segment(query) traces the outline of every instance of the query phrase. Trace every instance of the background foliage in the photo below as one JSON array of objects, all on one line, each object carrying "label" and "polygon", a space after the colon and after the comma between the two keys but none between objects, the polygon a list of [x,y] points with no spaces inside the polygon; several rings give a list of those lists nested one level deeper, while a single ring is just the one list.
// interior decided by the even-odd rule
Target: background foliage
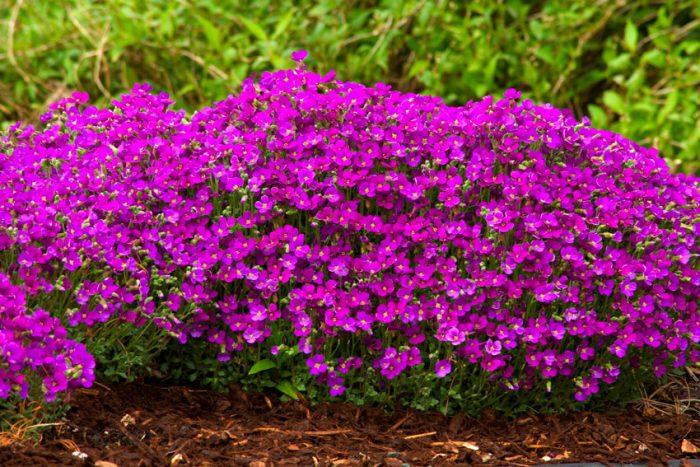
[{"label": "background foliage", "polygon": [[5,126],[16,119],[35,121],[48,104],[76,90],[86,90],[103,101],[131,88],[133,82],[147,82],[172,94],[180,106],[192,109],[236,91],[241,81],[251,73],[291,66],[290,53],[302,47],[310,51],[309,66],[322,72],[333,68],[341,79],[368,83],[384,81],[399,89],[442,96],[448,103],[457,104],[515,86],[535,101],[573,109],[577,116],[589,115],[596,126],[614,130],[642,144],[656,146],[676,169],[694,173],[700,171],[700,19],[700,4],[692,0],[651,0],[630,2],[610,0],[534,1],[517,0],[470,2],[439,0],[298,0],[293,2],[216,0],[102,0],[8,0],[0,3],[0,121]]}]

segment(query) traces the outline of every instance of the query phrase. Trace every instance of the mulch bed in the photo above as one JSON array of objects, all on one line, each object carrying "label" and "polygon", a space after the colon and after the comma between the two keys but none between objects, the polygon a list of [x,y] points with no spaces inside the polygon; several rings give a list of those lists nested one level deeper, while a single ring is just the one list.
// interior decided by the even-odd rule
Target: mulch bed
[{"label": "mulch bed", "polygon": [[407,411],[388,414],[375,408],[362,408],[341,404],[325,404],[309,408],[298,402],[283,403],[263,396],[247,396],[236,389],[228,396],[209,391],[135,383],[110,386],[100,386],[74,393],[66,421],[47,434],[39,445],[13,445],[0,447],[0,466],[50,465],[145,466],[167,465],[230,466],[237,465],[255,467],[276,465],[341,466],[364,465],[410,466],[495,464],[512,466],[551,463],[583,462],[628,463],[647,462],[651,465],[665,465],[667,460],[700,456],[692,450],[700,444],[700,422],[687,415],[664,415],[657,411],[631,408],[619,413],[581,413],[564,416],[530,416],[508,421],[487,412],[480,420]]}]

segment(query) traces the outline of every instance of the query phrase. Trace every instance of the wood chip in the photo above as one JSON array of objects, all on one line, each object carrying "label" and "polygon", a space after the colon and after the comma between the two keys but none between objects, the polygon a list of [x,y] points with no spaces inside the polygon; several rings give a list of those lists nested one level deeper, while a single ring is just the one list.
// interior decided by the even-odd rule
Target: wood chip
[{"label": "wood chip", "polygon": [[451,440],[453,441],[441,442],[435,442],[431,443],[431,446],[447,446],[451,445],[453,446],[460,447],[475,451],[479,451],[480,447],[468,441],[463,441]]},{"label": "wood chip", "polygon": [[402,439],[408,440],[411,439],[415,439],[425,437],[436,435],[438,433],[435,431],[431,431],[433,432],[429,432],[423,433],[406,436]]},{"label": "wood chip", "polygon": [[341,434],[352,433],[352,430],[348,429],[327,430],[321,431],[306,431],[302,432],[282,430],[274,427],[259,427],[252,430],[254,432],[267,432],[282,433],[291,435],[302,436],[328,436]]},{"label": "wood chip", "polygon": [[221,432],[221,438],[226,439],[224,438],[233,439],[237,439],[237,436],[229,430],[226,430]]},{"label": "wood chip", "polygon": [[476,445],[468,441],[456,441],[452,442],[457,444],[457,445],[473,451],[478,451],[480,448]]},{"label": "wood chip", "polygon": [[114,463],[107,461],[101,460],[99,460],[94,463],[95,467],[118,467],[118,465]]},{"label": "wood chip", "polygon": [[412,413],[410,413],[404,417],[397,422],[388,429],[387,432],[391,432],[395,430],[412,417]]},{"label": "wood chip", "polygon": [[694,454],[700,452],[700,449],[687,439],[683,439],[682,443],[681,444],[681,451],[684,453],[689,453]]},{"label": "wood chip", "polygon": [[349,429],[339,429],[337,430],[315,431],[309,431],[303,432],[304,435],[311,436],[323,436],[334,435],[339,434],[350,433],[353,431]]},{"label": "wood chip", "polygon": [[135,418],[131,415],[127,413],[122,417],[120,421],[123,426],[127,427],[130,425],[134,425],[136,422]]}]

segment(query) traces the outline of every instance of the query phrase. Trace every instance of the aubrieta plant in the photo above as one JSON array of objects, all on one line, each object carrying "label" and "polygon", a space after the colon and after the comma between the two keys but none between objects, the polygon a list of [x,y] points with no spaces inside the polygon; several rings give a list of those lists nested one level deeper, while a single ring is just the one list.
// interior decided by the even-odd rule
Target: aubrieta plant
[{"label": "aubrieta plant", "polygon": [[78,93],[51,106],[42,131],[16,124],[4,135],[0,149],[0,230],[2,329],[0,336],[0,397],[16,386],[22,392],[27,370],[43,374],[47,399],[69,387],[90,385],[94,366],[80,344],[65,340],[65,331],[43,309],[69,326],[100,324],[116,317],[135,324],[156,323],[185,345],[191,339],[206,340],[216,348],[221,363],[244,350],[272,344],[271,355],[292,348],[304,355],[305,369],[335,397],[344,393],[349,374],[380,373],[388,386],[398,375],[431,373],[438,378],[475,371],[502,391],[526,391],[536,387],[568,386],[574,399],[582,401],[639,367],[649,368],[657,376],[699,360],[700,235],[700,181],[693,176],[673,175],[654,149],[647,149],[549,105],[535,105],[510,89],[499,102],[490,97],[458,107],[446,106],[439,98],[395,92],[381,82],[372,88],[307,71],[303,51],[295,53],[296,69],[268,72],[244,82],[241,92],[187,118],[165,94],[152,94],[149,85],[137,85],[107,110],[86,105],[89,96]]}]

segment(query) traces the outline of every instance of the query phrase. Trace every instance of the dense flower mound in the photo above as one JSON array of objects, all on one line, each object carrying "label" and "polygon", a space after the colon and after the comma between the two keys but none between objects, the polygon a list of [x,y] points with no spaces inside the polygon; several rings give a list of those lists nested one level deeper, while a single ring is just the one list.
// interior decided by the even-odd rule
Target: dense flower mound
[{"label": "dense flower mound", "polygon": [[[198,112],[189,120],[171,108],[172,100],[139,84],[107,110],[86,106],[87,96],[79,93],[52,106],[43,131],[13,126],[0,146],[0,253],[5,271],[35,303],[75,325],[101,323],[115,316],[140,325],[151,319],[180,339],[202,338],[219,347],[222,362],[247,346],[260,345],[272,335],[308,354],[308,370],[335,395],[343,394],[345,373],[373,368],[390,380],[407,371],[434,371],[439,378],[465,367],[477,368],[506,390],[527,390],[539,380],[571,385],[581,401],[633,368],[649,364],[659,378],[670,368],[698,361],[700,276],[700,180],[671,173],[656,152],[575,119],[569,112],[519,99],[519,93],[510,89],[499,102],[490,97],[451,108],[437,98],[394,92],[381,83],[372,88],[308,72],[297,55],[299,66],[245,81],[241,93]],[[0,366],[5,381],[20,369],[4,351]]]}]

